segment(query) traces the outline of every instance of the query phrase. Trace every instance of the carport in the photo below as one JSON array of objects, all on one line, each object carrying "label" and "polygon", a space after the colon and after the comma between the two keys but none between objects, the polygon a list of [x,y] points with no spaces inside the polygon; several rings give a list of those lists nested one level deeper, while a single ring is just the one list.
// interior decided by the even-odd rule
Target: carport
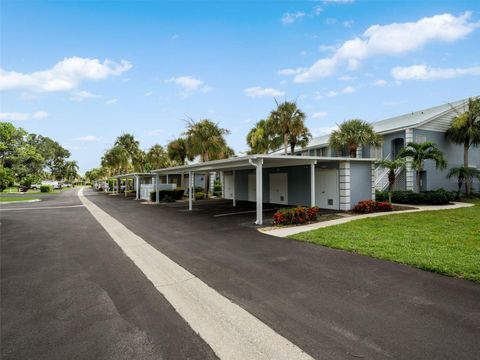
[{"label": "carport", "polygon": [[[174,174],[188,174],[188,210],[193,210],[193,187],[192,180],[196,173],[219,172],[222,184],[222,197],[231,199],[234,208],[238,199],[256,202],[256,225],[263,225],[263,203],[267,202],[285,205],[303,205],[316,206],[319,198],[316,194],[318,183],[316,179],[316,174],[328,169],[334,170],[335,177],[325,181],[334,183],[336,192],[332,199],[327,199],[339,210],[350,210],[352,197],[351,180],[359,181],[354,192],[353,199],[374,199],[374,189],[372,180],[374,159],[359,159],[349,158],[279,155],[250,155],[245,156],[154,170],[152,171],[156,176]],[[252,175],[245,177],[248,172]],[[267,180],[263,178],[268,175]],[[228,175],[229,180],[225,181]]]},{"label": "carport", "polygon": [[133,188],[136,192],[136,200],[140,200],[140,196],[141,182],[142,179],[152,179],[153,182],[154,175],[151,173],[131,173],[127,174],[122,174],[114,176],[111,178],[116,179],[117,183],[116,192],[115,191],[115,185],[113,188],[113,193],[120,194],[121,183],[123,179],[125,182],[125,197],[127,197],[128,186],[129,182],[128,180],[131,179],[133,180]]}]

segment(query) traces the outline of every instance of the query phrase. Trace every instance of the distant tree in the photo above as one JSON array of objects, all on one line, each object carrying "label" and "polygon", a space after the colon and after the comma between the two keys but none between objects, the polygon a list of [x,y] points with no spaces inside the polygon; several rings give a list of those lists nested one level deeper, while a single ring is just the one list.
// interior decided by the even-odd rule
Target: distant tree
[{"label": "distant tree", "polygon": [[427,160],[431,160],[435,162],[436,168],[441,169],[445,169],[447,166],[447,162],[442,152],[436,144],[427,141],[422,143],[409,142],[401,151],[399,155],[400,158],[412,158],[412,166],[416,173],[416,183],[417,187],[415,191],[420,192],[421,174],[424,170],[424,162]]},{"label": "distant tree", "polygon": [[329,143],[330,147],[339,150],[347,148],[350,157],[355,158],[357,154],[357,149],[361,146],[370,146],[377,147],[381,145],[381,139],[380,135],[376,133],[370,124],[360,119],[352,119],[344,122],[339,126],[338,130],[333,131],[330,136]]},{"label": "distant tree", "polygon": [[143,171],[145,160],[145,154],[140,148],[139,141],[135,139],[134,135],[126,133],[119,136],[116,140],[114,146],[121,147],[125,150],[128,155],[128,161],[132,170],[137,171]]},{"label": "distant tree", "polygon": [[312,136],[309,130],[306,126],[303,118],[297,117],[293,122],[290,131],[289,141],[291,152],[291,154],[294,154],[295,148],[296,146],[305,147],[307,146],[312,137]]},{"label": "distant tree", "polygon": [[167,153],[163,147],[159,144],[155,144],[150,148],[146,154],[146,162],[151,169],[158,169],[168,167],[173,164],[169,158]]},{"label": "distant tree", "polygon": [[470,183],[475,178],[480,180],[480,170],[470,167],[461,166],[457,167],[450,168],[447,174],[447,178],[457,177],[458,191],[460,193],[463,185],[465,184],[465,193],[469,195],[469,189],[466,184]]},{"label": "distant tree", "polygon": [[299,141],[304,143],[305,138],[307,143],[309,133],[305,126],[304,122],[306,117],[305,113],[298,108],[296,102],[286,101],[279,103],[275,100],[277,108],[271,112],[268,121],[271,129],[273,133],[281,137],[283,141],[284,152],[287,156],[289,144],[292,150]]},{"label": "distant tree", "polygon": [[68,182],[73,183],[79,176],[78,172],[79,168],[77,161],[71,160],[73,161],[67,161],[65,164],[65,168],[66,176],[65,176],[68,181]]},{"label": "distant tree", "polygon": [[247,144],[250,149],[248,152],[250,154],[265,154],[272,150],[278,149],[282,144],[282,138],[273,132],[271,121],[262,119],[256,123],[254,127],[248,132],[246,139]]}]

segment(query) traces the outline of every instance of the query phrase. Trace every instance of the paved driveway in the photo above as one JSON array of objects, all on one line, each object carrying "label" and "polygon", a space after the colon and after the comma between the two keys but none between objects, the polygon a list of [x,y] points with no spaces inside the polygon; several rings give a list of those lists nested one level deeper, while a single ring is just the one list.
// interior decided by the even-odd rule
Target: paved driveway
[{"label": "paved driveway", "polygon": [[271,237],[258,232],[252,224],[253,214],[215,217],[233,210],[226,202],[195,202],[194,212],[188,212],[185,204],[143,205],[139,201],[90,192],[85,193],[92,201],[150,244],[224,295],[247,310],[314,357],[324,359],[368,358],[373,359],[473,359],[480,353],[480,285],[471,282],[455,279],[376,259],[291,240]]}]

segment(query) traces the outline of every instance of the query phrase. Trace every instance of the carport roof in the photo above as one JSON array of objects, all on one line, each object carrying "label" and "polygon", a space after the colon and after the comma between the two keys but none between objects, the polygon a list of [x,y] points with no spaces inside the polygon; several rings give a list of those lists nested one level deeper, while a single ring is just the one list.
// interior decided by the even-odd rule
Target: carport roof
[{"label": "carport roof", "polygon": [[366,162],[373,162],[377,159],[338,157],[295,156],[288,155],[250,155],[206,162],[173,167],[153,170],[152,173],[158,174],[187,173],[190,171],[205,171],[228,170],[250,169],[253,165],[252,162],[263,160],[263,167],[267,168],[272,167],[298,166],[311,164],[317,162],[338,162],[343,161]]},{"label": "carport roof", "polygon": [[144,177],[150,177],[154,174],[150,173],[130,173],[126,174],[121,174],[112,176],[112,178],[121,178],[137,176]]}]

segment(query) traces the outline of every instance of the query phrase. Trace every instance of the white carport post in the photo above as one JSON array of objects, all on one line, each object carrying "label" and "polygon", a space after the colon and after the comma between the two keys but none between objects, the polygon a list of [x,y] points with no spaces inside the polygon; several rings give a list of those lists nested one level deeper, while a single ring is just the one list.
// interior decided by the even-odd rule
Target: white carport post
[{"label": "white carport post", "polygon": [[192,173],[193,172],[189,171],[189,188],[188,192],[189,196],[189,211],[192,211],[192,179]]},{"label": "white carport post", "polygon": [[136,175],[136,180],[135,178],[136,184],[136,200],[139,200],[140,198],[140,176],[138,175]]},{"label": "white carport post", "polygon": [[311,207],[315,207],[316,206],[315,201],[316,203],[315,196],[316,198],[315,189],[316,185],[315,176],[315,169],[316,161],[314,161],[314,162],[310,164],[311,186]]},{"label": "white carport post", "polygon": [[220,171],[220,175],[221,191],[221,198],[223,199],[225,198],[224,183],[224,172],[222,171]]},{"label": "white carport post", "polygon": [[116,193],[117,195],[120,194],[121,183],[121,179],[117,177],[117,186]]},{"label": "white carport post", "polygon": [[166,184],[169,184],[169,176],[170,175],[166,174]]},{"label": "white carport post", "polygon": [[232,206],[235,207],[236,207],[236,190],[235,192],[236,184],[236,172],[237,171],[233,170],[233,177],[232,175],[233,181],[232,189],[233,197]]},{"label": "white carport post", "polygon": [[256,207],[257,219],[254,224],[261,225],[263,224],[263,175],[263,159],[254,159],[256,160],[249,159],[249,163],[256,168]]},{"label": "white carport post", "polygon": [[157,174],[159,173],[155,174],[155,192],[156,196],[155,199],[156,199],[155,201],[158,205],[159,201],[159,174]]}]

